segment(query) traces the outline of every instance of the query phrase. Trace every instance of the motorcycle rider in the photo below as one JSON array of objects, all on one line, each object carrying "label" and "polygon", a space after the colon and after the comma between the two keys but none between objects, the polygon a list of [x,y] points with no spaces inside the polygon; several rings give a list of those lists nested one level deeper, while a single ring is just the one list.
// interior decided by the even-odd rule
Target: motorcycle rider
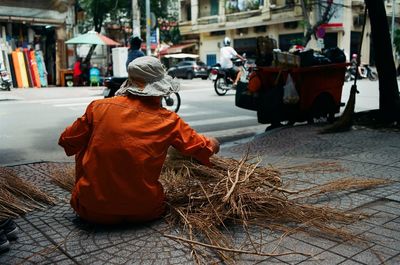
[{"label": "motorcycle rider", "polygon": [[221,68],[225,70],[228,74],[228,76],[233,77],[234,77],[233,83],[233,87],[236,87],[238,81],[239,81],[242,74],[242,70],[233,64],[232,60],[230,59],[237,57],[241,59],[244,62],[245,58],[238,54],[235,49],[230,46],[231,41],[229,37],[225,37],[223,42],[224,46],[220,49],[220,62]]},{"label": "motorcycle rider", "polygon": [[352,60],[351,58],[352,67],[357,67],[358,75],[361,78],[365,78],[367,77],[365,72],[367,71],[363,71],[362,67],[359,63],[358,65],[358,58],[357,54],[352,54]]}]

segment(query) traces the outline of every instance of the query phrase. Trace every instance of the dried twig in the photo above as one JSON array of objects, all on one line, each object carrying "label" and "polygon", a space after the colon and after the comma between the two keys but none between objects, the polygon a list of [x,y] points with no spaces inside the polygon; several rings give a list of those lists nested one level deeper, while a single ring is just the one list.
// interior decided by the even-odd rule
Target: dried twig
[{"label": "dried twig", "polygon": [[312,255],[307,253],[299,252],[293,252],[273,253],[267,253],[252,251],[247,251],[238,249],[234,249],[212,245],[197,241],[195,241],[180,237],[172,235],[166,234],[164,234],[165,237],[170,238],[176,240],[182,241],[187,243],[194,244],[205,247],[224,251],[229,252],[233,252],[243,254],[255,255],[260,256],[268,256],[273,257],[289,255],[299,255],[311,257]]}]

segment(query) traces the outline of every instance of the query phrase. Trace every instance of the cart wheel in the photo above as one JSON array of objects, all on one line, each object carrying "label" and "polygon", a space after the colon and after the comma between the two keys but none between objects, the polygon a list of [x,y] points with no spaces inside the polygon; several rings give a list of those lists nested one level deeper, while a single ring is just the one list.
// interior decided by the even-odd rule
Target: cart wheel
[{"label": "cart wheel", "polygon": [[328,112],[327,119],[329,123],[333,123],[335,120],[335,113],[333,112],[329,113]]},{"label": "cart wheel", "polygon": [[335,117],[336,106],[333,98],[329,93],[325,92],[323,93],[322,93],[314,100],[313,104],[310,115],[311,113],[312,118],[326,118],[329,122],[333,122]]},{"label": "cart wheel", "polygon": [[293,126],[295,124],[295,120],[288,120],[287,124],[285,125],[289,126]]},{"label": "cart wheel", "polygon": [[314,124],[314,118],[311,114],[307,119],[307,123],[310,124]]}]

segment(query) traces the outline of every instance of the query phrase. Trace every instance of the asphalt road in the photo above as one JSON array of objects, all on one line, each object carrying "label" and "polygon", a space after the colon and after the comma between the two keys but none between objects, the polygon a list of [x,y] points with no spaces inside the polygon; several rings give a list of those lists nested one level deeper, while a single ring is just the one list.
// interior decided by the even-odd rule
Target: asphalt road
[{"label": "asphalt road", "polygon": [[[14,89],[10,92],[0,91],[0,165],[7,165],[45,161],[71,161],[57,144],[58,138],[61,132],[78,117],[83,114],[87,105],[93,100],[102,98],[103,87],[79,87],[69,88],[51,87],[53,88],[29,89]],[[224,96],[218,96],[215,92],[211,80],[192,79],[194,80],[181,80],[181,94],[182,104],[178,114],[200,133],[217,137],[223,142],[232,142],[264,132],[267,125],[262,125],[257,122],[256,112],[238,108],[234,106],[235,91],[230,91]],[[362,80],[358,82],[359,93],[357,97],[355,110],[360,111],[378,108],[378,82]],[[352,81],[344,84],[342,96],[342,102],[347,102]]]},{"label": "asphalt road", "polygon": [[[4,98],[0,102],[0,138],[1,142],[0,151],[0,165],[8,165],[44,161],[71,161],[72,158],[67,158],[62,150],[57,144],[60,133],[78,117],[83,114],[88,103],[95,99],[101,99],[103,87],[67,88],[53,87],[55,88],[29,89],[15,89],[9,94],[0,94]],[[182,103],[179,113],[191,126],[201,133],[218,137],[223,141],[227,141],[250,136],[263,132],[266,126],[258,124],[255,112],[234,107],[234,91],[229,92],[224,96],[219,96],[214,92],[211,80],[193,79],[195,80],[181,80],[181,94]],[[4,100],[7,95],[9,100]]]}]

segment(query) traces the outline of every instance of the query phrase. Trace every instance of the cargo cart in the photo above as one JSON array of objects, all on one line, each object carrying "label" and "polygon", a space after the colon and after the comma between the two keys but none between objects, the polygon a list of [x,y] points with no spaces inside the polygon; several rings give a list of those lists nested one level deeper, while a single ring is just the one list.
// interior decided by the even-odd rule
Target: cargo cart
[{"label": "cargo cart", "polygon": [[[276,124],[286,120],[290,123],[306,121],[313,122],[315,118],[326,117],[329,121],[333,121],[336,113],[339,113],[341,104],[342,89],[344,82],[345,73],[348,63],[340,63],[336,64],[331,64],[307,67],[258,67],[256,71],[261,84],[256,102],[254,101],[257,106],[250,109],[257,110],[258,123],[269,124],[267,123]],[[299,101],[295,104],[283,104],[283,89],[289,73],[292,77],[299,96]]]}]

